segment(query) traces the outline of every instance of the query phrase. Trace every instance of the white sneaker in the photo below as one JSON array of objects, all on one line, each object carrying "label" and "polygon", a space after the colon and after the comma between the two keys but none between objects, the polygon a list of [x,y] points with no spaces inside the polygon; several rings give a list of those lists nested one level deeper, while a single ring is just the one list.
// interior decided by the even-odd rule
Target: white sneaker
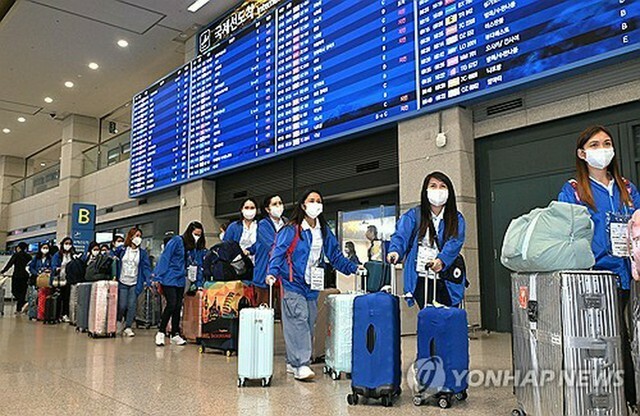
[{"label": "white sneaker", "polygon": [[71,322],[70,321],[69,317],[66,315],[65,314],[62,318],[62,322],[67,323]]},{"label": "white sneaker", "polygon": [[296,369],[295,370],[295,374],[294,376],[296,380],[310,380],[314,378],[315,374],[310,367],[307,366],[303,366]]},{"label": "white sneaker", "polygon": [[21,313],[25,314],[27,313],[29,308],[29,304],[28,303],[24,303],[26,304],[22,307],[21,312]]},{"label": "white sneaker", "polygon": [[131,328],[126,328],[123,332],[123,336],[128,337],[135,337],[135,333],[133,332]]},{"label": "white sneaker", "polygon": [[155,341],[156,346],[165,346],[165,334],[161,332],[159,332],[156,334]]},{"label": "white sneaker", "polygon": [[289,374],[295,374],[295,369],[291,364],[287,364],[286,367],[286,373]]},{"label": "white sneaker", "polygon": [[186,342],[180,335],[176,335],[170,339],[172,344],[182,346],[187,344],[187,340]]}]

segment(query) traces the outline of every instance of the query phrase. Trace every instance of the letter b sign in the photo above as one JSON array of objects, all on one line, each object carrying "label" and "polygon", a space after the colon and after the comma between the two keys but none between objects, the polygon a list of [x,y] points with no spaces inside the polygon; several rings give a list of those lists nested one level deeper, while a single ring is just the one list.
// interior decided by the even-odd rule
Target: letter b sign
[{"label": "letter b sign", "polygon": [[86,225],[90,223],[91,221],[91,211],[87,209],[83,208],[80,208],[78,212],[78,223],[81,225]]}]

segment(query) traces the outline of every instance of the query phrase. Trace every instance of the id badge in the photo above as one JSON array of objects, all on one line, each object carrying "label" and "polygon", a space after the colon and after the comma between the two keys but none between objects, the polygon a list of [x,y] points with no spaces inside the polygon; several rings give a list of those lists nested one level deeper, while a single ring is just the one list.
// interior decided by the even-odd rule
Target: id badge
[{"label": "id badge", "polygon": [[198,270],[196,265],[190,265],[189,267],[188,265],[187,272],[188,280],[193,283],[194,282],[196,282],[197,278],[197,272]]},{"label": "id badge", "polygon": [[612,214],[609,217],[609,234],[610,238],[611,254],[616,257],[624,257],[622,258],[630,257],[628,234],[628,216]]},{"label": "id badge", "polygon": [[425,274],[427,271],[427,264],[432,261],[436,259],[438,254],[439,254],[437,249],[427,246],[422,246],[422,245],[418,247],[418,251],[416,271],[420,274]]},{"label": "id badge", "polygon": [[325,272],[323,268],[319,267],[313,267],[311,270],[311,283],[310,281],[311,290],[320,291],[324,290],[324,284]]}]

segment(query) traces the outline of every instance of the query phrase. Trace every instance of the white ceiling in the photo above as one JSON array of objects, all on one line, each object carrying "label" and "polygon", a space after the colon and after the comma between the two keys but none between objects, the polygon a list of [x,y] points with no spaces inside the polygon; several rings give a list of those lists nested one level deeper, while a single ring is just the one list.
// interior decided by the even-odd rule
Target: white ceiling
[{"label": "white ceiling", "polygon": [[[194,0],[18,0],[0,23],[0,155],[27,157],[61,138],[62,123],[52,119],[51,114],[65,115],[75,113],[99,118],[109,113],[127,101],[134,95],[184,62],[184,46],[173,39],[196,24],[205,25],[236,5],[239,0],[213,0],[194,15],[186,9]],[[115,44],[120,38],[129,41],[129,47],[124,50]],[[89,62],[96,62],[101,66],[96,72],[87,67]],[[76,84],[71,90],[65,87],[64,82],[70,80]],[[46,104],[43,100],[47,96],[54,98],[53,104]],[[4,128],[12,129],[10,134],[1,133]],[[28,120],[24,123],[16,121],[21,116]]]}]

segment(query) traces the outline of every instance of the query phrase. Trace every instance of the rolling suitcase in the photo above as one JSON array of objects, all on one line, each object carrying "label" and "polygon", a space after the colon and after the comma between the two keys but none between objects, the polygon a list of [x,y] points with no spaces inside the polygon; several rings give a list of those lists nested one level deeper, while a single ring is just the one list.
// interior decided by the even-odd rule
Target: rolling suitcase
[{"label": "rolling suitcase", "polygon": [[401,351],[400,328],[400,309],[398,297],[385,292],[378,292],[359,296],[354,299],[353,326],[352,369],[352,393],[347,396],[347,400],[350,405],[357,405],[361,396],[365,398],[380,399],[385,407],[393,406],[393,398],[401,394]]},{"label": "rolling suitcase", "polygon": [[432,280],[433,304],[427,306],[418,313],[418,348],[417,359],[413,366],[411,371],[414,377],[414,405],[419,406],[430,400],[435,400],[440,408],[445,409],[451,407],[453,398],[462,402],[467,399],[469,363],[469,345],[467,313],[464,309],[437,306],[436,291],[437,279],[426,279],[424,299],[428,299],[428,280]]},{"label": "rolling suitcase", "polygon": [[326,300],[326,304],[328,312],[327,318],[328,322],[326,336],[326,347],[324,373],[329,375],[334,380],[339,380],[342,373],[351,374],[352,360],[351,354],[352,348],[353,316],[353,303],[355,298],[362,293],[357,290],[358,282],[364,279],[363,287],[367,289],[367,272],[363,273],[358,273],[358,276],[354,279],[356,288],[352,293],[338,294],[329,295]]},{"label": "rolling suitcase", "polygon": [[[514,390],[519,405],[512,415],[546,416],[551,415],[605,415],[610,416],[627,414],[623,383],[617,381],[622,369],[617,289],[617,277],[611,273],[600,271],[562,271],[551,273],[512,274],[513,342],[514,372],[524,376],[545,372],[555,376],[555,380],[545,383],[517,383]],[[577,383],[566,382],[560,383],[558,377],[580,377]]]},{"label": "rolling suitcase", "polygon": [[136,312],[136,326],[139,328],[143,327],[147,329],[158,326],[161,320],[162,308],[162,302],[161,297],[155,285],[151,285],[153,286],[145,288],[138,298]]},{"label": "rolling suitcase", "polygon": [[87,332],[89,327],[89,308],[91,299],[92,283],[86,282],[76,284],[77,290],[76,324],[76,331],[81,332]]},{"label": "rolling suitcase", "polygon": [[60,322],[60,294],[59,290],[50,290],[47,294],[44,299],[44,311],[43,324],[56,324]]},{"label": "rolling suitcase", "polygon": [[268,307],[262,305],[256,308],[245,308],[240,311],[240,321],[238,355],[238,387],[244,387],[247,380],[261,380],[262,387],[270,386],[273,373],[274,351],[274,330],[275,312],[273,308],[273,287],[270,285],[270,303]]},{"label": "rolling suitcase", "polygon": [[70,288],[69,307],[69,324],[75,326],[76,326],[77,322],[77,296],[78,294],[77,289],[77,285],[73,284]]},{"label": "rolling suitcase", "polygon": [[338,294],[341,292],[337,289],[331,287],[320,292],[318,299],[318,308],[317,317],[314,328],[312,351],[312,361],[315,363],[320,363],[325,361],[326,343],[328,323],[328,309],[326,302],[328,296]]},{"label": "rolling suitcase", "polygon": [[114,281],[98,281],[92,283],[91,292],[91,298],[89,308],[88,331],[88,335],[93,338],[106,337],[115,337],[117,329],[117,301],[118,283]]},{"label": "rolling suitcase", "polygon": [[193,343],[197,343],[198,338],[202,338],[202,309],[203,291],[197,291],[193,294],[189,293],[185,295],[184,299],[182,319],[182,331],[186,340]]},{"label": "rolling suitcase", "polygon": [[38,311],[37,306],[38,292],[37,287],[29,285],[27,291],[28,313],[29,320],[36,320]]},{"label": "rolling suitcase", "polygon": [[5,312],[4,313],[5,301],[5,291],[4,284],[0,286],[0,315],[4,316]]}]

